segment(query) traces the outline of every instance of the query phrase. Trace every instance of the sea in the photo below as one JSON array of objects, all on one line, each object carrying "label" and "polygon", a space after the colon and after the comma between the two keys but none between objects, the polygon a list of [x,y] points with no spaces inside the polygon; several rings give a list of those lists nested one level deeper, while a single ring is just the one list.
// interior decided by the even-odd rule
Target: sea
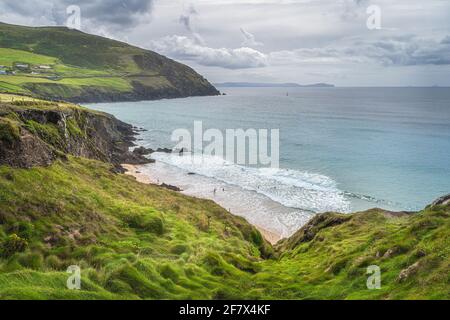
[{"label": "sea", "polygon": [[[201,121],[204,129],[217,129],[225,134],[226,129],[279,129],[279,163],[278,167],[238,164],[218,155],[203,155],[197,149],[187,150],[184,154],[156,152],[150,156],[157,161],[139,168],[140,172],[149,176],[157,183],[165,183],[179,186],[186,194],[197,197],[212,199],[232,213],[245,217],[252,224],[282,237],[290,236],[316,214],[329,211],[348,213],[376,207],[396,211],[418,211],[438,197],[450,192],[450,88],[229,88],[223,87],[219,89],[226,95],[206,97],[194,97],[153,101],[102,103],[84,105],[87,107],[112,114],[121,120],[146,130],[139,132],[137,144],[150,148],[173,148],[177,142],[171,139],[174,130],[183,129],[193,132],[195,121]],[[192,161],[193,157],[201,157],[201,161]]]}]

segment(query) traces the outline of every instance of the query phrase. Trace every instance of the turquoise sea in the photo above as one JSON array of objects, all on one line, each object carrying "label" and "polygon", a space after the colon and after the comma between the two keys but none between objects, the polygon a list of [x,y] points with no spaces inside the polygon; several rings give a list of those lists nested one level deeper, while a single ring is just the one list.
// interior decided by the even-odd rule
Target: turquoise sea
[{"label": "turquoise sea", "polygon": [[[154,148],[175,146],[170,139],[173,130],[179,128],[193,129],[194,121],[202,120],[205,128],[229,129],[280,128],[280,169],[245,167],[231,164],[211,156],[208,163],[195,167],[180,156],[157,153],[152,156],[161,164],[149,169],[151,174],[164,173],[160,178],[184,185],[194,195],[211,197],[211,188],[228,188],[231,195],[214,195],[222,205],[235,205],[237,212],[261,226],[284,235],[291,234],[314,213],[328,210],[347,212],[377,207],[393,210],[419,210],[436,198],[450,192],[450,88],[218,88],[228,95],[213,97],[198,97],[168,100],[93,104],[88,107],[107,112],[126,122],[149,130],[140,134],[139,144]],[[272,216],[276,216],[280,227],[273,227]],[[240,213],[250,207],[254,209],[251,214]],[[236,205],[236,201],[247,204],[243,206]]]}]

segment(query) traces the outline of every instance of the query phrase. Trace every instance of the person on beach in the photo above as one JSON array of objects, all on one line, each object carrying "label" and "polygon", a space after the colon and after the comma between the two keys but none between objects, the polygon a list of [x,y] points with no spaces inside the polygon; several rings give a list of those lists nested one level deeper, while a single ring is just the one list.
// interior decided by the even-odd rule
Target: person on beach
[{"label": "person on beach", "polygon": [[216,191],[217,191],[215,187],[213,191],[214,195],[216,195]]}]

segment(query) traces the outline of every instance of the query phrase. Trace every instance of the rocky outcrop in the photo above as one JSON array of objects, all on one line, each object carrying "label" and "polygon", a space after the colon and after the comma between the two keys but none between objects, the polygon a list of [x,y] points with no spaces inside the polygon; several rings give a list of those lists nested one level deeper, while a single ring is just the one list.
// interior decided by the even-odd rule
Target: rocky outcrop
[{"label": "rocky outcrop", "polygon": [[131,81],[132,90],[128,91],[117,91],[112,88],[91,86],[83,86],[75,87],[68,85],[57,83],[29,83],[22,86],[32,92],[34,96],[45,99],[59,100],[63,100],[75,103],[119,102],[126,101],[134,101],[153,100],[177,98],[183,98],[191,96],[211,96],[220,94],[214,87],[206,87],[196,88],[194,84],[190,91],[187,87],[184,89],[174,88],[169,86],[156,88],[146,85],[138,81]]},{"label": "rocky outcrop", "polygon": [[429,208],[433,208],[437,206],[443,205],[447,205],[450,204],[450,194],[448,194],[446,195],[441,197],[432,202],[432,204],[427,207]]},{"label": "rocky outcrop", "polygon": [[154,152],[155,151],[150,148],[146,148],[142,146],[135,148],[133,151],[134,154],[141,155],[141,156],[148,155]]},{"label": "rocky outcrop", "polygon": [[301,243],[306,242],[313,240],[320,230],[341,224],[346,222],[353,217],[349,215],[329,212],[327,213],[319,214],[314,216],[307,224],[300,229],[293,235],[289,238],[280,241],[277,245],[277,250],[285,250],[294,248]]},{"label": "rocky outcrop", "polygon": [[413,264],[405,269],[402,270],[399,275],[397,279],[398,282],[403,282],[407,280],[412,276],[415,274],[416,274],[420,267],[420,261],[418,261]]},{"label": "rocky outcrop", "polygon": [[50,164],[57,158],[64,158],[67,154],[82,157],[104,161],[115,165],[117,171],[121,171],[120,163],[140,164],[152,162],[141,154],[130,152],[129,148],[134,145],[135,133],[132,126],[125,123],[108,114],[92,111],[76,106],[64,104],[50,103],[44,106],[31,103],[27,105],[0,104],[0,164],[5,164],[15,167],[27,168],[35,166],[46,166]]},{"label": "rocky outcrop", "polygon": [[28,168],[36,166],[48,166],[57,158],[56,153],[45,143],[42,140],[31,134],[26,130],[22,130],[20,136],[15,141],[11,142],[0,140],[0,164],[5,164],[13,167]]}]

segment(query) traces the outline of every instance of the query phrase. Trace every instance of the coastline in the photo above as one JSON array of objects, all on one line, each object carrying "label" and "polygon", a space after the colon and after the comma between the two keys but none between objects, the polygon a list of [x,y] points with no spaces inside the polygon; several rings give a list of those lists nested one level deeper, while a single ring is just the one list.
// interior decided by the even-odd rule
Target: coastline
[{"label": "coastline", "polygon": [[[133,177],[139,182],[145,184],[151,184],[160,185],[159,182],[164,183],[164,181],[159,181],[150,175],[143,173],[140,169],[143,165],[125,164],[120,165],[126,170],[125,174]],[[251,224],[257,229],[267,241],[273,245],[275,244],[283,238],[282,235],[272,231],[267,230],[267,229],[253,223]]]}]

